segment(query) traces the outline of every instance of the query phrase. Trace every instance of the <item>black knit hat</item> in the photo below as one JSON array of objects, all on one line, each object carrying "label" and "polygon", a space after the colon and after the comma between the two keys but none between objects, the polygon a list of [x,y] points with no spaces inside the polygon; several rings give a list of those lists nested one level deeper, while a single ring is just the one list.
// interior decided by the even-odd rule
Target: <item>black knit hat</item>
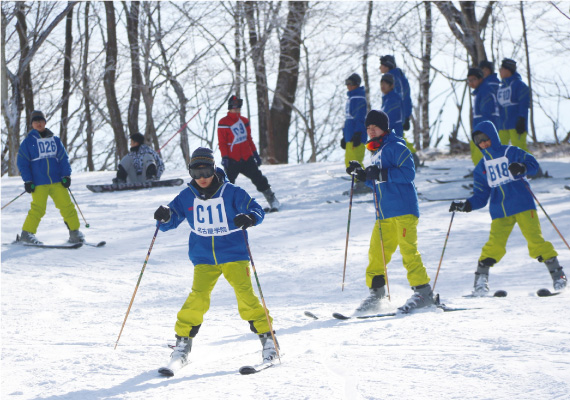
[{"label": "black knit hat", "polygon": [[232,95],[228,101],[228,110],[237,109],[241,109],[241,108],[243,104],[243,100],[234,95]]},{"label": "black knit hat", "polygon": [[42,120],[47,122],[45,116],[42,112],[38,110],[34,110],[31,114],[31,120],[32,122],[36,121],[40,121]]},{"label": "black knit hat", "polygon": [[385,112],[376,110],[372,110],[366,115],[365,124],[367,128],[370,125],[375,125],[385,132],[388,132],[389,128],[389,120],[388,116]]},{"label": "black knit hat", "polygon": [[490,70],[492,74],[494,71],[494,63],[490,61],[485,60],[481,60],[479,64],[479,68],[484,69],[482,68],[486,68]]},{"label": "black knit hat", "polygon": [[469,68],[467,76],[474,76],[480,79],[483,78],[483,72],[480,68],[476,67],[471,67],[473,68]]},{"label": "black knit hat", "polygon": [[354,73],[348,77],[345,81],[346,86],[347,85],[356,86],[360,86],[361,82],[362,81],[360,76],[358,74]]},{"label": "black knit hat", "polygon": [[201,165],[210,166],[214,166],[215,164],[213,152],[210,148],[200,147],[193,151],[190,162],[188,166],[189,169],[197,167]]},{"label": "black knit hat", "polygon": [[386,82],[391,85],[394,85],[394,77],[392,74],[386,73],[385,75],[384,73],[381,79],[381,82]]},{"label": "black knit hat", "polygon": [[513,60],[508,58],[505,58],[502,60],[501,67],[510,71],[512,72],[510,73],[515,73],[516,71],[516,61]]},{"label": "black knit hat", "polygon": [[145,140],[144,135],[142,135],[142,134],[138,132],[130,135],[130,139],[140,144],[144,144]]},{"label": "black knit hat", "polygon": [[393,55],[386,55],[380,57],[380,64],[383,65],[384,65],[390,69],[392,69],[396,68],[396,64],[395,59]]}]

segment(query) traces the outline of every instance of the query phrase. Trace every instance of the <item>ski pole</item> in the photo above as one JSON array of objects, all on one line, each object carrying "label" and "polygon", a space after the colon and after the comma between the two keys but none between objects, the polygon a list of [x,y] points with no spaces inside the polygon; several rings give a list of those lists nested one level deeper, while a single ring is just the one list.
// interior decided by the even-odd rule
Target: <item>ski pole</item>
[{"label": "ski pole", "polygon": [[122,326],[115,345],[114,349],[116,349],[128,316],[136,294],[143,275],[145,269],[150,256],[151,251],[158,233],[161,222],[159,221],[156,228],[155,232],[150,245],[148,252],[138,279],[134,292],[127,310]]},{"label": "ski pole", "polygon": [[197,112],[180,128],[159,150],[158,151],[159,154],[163,148],[179,133],[184,129],[186,128],[186,127],[199,112],[200,112],[201,108],[199,108]]},{"label": "ski pole", "polygon": [[279,361],[281,363],[280,357],[279,350],[275,337],[272,325],[267,308],[262,292],[262,291],[254,263],[251,251],[246,234],[245,230],[242,230],[243,235],[245,243],[247,248],[257,285],[263,305],[266,317],[270,331],[272,337]]},{"label": "ski pole", "polygon": [[440,260],[436,274],[432,288],[432,291],[435,291],[435,287],[437,282],[438,277],[444,254],[448,240],[450,233],[450,231],[455,213],[455,210],[452,214],[451,219],[447,233],[442,252]]},{"label": "ski pole", "polygon": [[350,193],[349,209],[348,216],[347,230],[346,241],[345,250],[344,261],[343,276],[341,292],[342,291],[344,290],[345,276],[347,260],[348,243],[349,239],[350,224],[351,218],[351,213],[353,196],[355,179],[355,175],[353,173],[352,178]]},{"label": "ski pole", "polygon": [[534,199],[540,207],[552,225],[568,248],[570,249],[570,246],[553,221],[547,213],[540,202],[535,195],[531,189],[530,186],[527,181],[521,178],[528,190],[530,192]]},{"label": "ski pole", "polygon": [[382,254],[385,276],[386,285],[388,293],[388,299],[391,300],[390,296],[390,292],[388,278],[388,274],[385,255],[383,240],[382,231],[380,220],[379,204],[378,204],[376,192],[376,186],[380,186],[375,180],[375,184],[373,190],[375,207],[376,211],[376,216],[379,227],[380,239]]},{"label": "ski pole", "polygon": [[85,223],[85,227],[87,228],[91,227],[90,226],[87,222],[76,200],[73,194],[70,189],[69,187],[68,190],[72,197],[77,207]]},{"label": "ski pole", "polygon": [[24,191],[9,202],[3,206],[1,207],[1,211],[2,210],[19,198],[26,193],[25,189]]}]

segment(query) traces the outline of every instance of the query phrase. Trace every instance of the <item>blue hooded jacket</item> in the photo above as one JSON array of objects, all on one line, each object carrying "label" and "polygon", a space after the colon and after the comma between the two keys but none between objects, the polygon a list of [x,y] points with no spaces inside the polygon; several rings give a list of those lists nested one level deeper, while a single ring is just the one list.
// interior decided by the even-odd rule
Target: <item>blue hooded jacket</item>
[{"label": "blue hooded jacket", "polygon": [[530,104],[530,92],[528,87],[522,80],[520,74],[515,72],[511,77],[504,79],[497,93],[497,99],[500,106],[500,118],[501,122],[499,130],[506,130],[515,129],[518,118],[523,117],[526,123],[525,129],[528,133],[528,115]]},{"label": "blue hooded jacket", "polygon": [[399,94],[402,99],[402,117],[404,121],[410,117],[412,113],[412,105],[410,88],[408,80],[403,72],[400,68],[394,68],[388,72],[394,76],[394,89],[398,95]]},{"label": "blue hooded jacket", "polygon": [[348,100],[347,98],[345,109],[345,122],[343,130],[343,136],[345,141],[348,142],[352,141],[353,136],[356,132],[360,132],[361,136],[361,143],[365,143],[367,139],[367,136],[365,124],[365,120],[367,112],[367,106],[365,90],[364,86],[361,86],[353,90],[347,92]]},{"label": "blue hooded jacket", "polygon": [[382,170],[382,175],[385,181],[378,184],[372,180],[367,180],[366,185],[376,190],[376,197],[379,209],[380,219],[385,219],[405,215],[412,214],[419,218],[419,209],[416,189],[414,184],[415,174],[415,168],[411,152],[406,146],[405,141],[401,138],[397,137],[394,131],[392,131],[383,137],[382,145],[379,149],[372,153],[371,160],[373,165],[378,165]]},{"label": "blue hooded jacket", "polygon": [[501,84],[501,82],[498,77],[496,73],[491,73],[491,74],[487,76],[484,80],[491,88],[494,94],[496,95]]},{"label": "blue hooded jacket", "polygon": [[486,121],[491,121],[497,127],[500,119],[499,107],[494,90],[487,79],[484,79],[477,89],[473,90],[472,95],[474,96],[473,107],[473,126],[475,126],[481,122]]},{"label": "blue hooded jacket", "polygon": [[168,204],[171,210],[171,219],[166,223],[161,223],[159,230],[164,231],[177,228],[182,221],[186,220],[190,226],[189,247],[188,255],[194,265],[201,264],[214,265],[250,259],[246,244],[241,230],[235,226],[233,221],[236,215],[241,213],[252,214],[255,218],[255,225],[262,223],[265,215],[263,209],[246,191],[239,187],[229,183],[223,170],[217,167],[216,174],[223,184],[209,200],[203,200],[197,189],[190,184]]},{"label": "blue hooded jacket", "polygon": [[527,152],[515,146],[502,145],[495,127],[490,121],[484,121],[475,126],[471,137],[477,132],[484,132],[491,139],[491,146],[485,150],[481,149],[483,157],[474,170],[474,177],[473,196],[467,199],[474,210],[485,207],[490,197],[489,211],[492,219],[507,217],[524,211],[536,209],[531,193],[526,186],[529,182],[523,182],[524,176],[514,176],[509,172],[508,166],[515,161],[526,165],[528,175],[535,175],[538,170],[538,164],[535,158]]},{"label": "blue hooded jacket", "polygon": [[62,144],[60,139],[52,134],[51,130],[45,129],[43,138],[37,130],[34,129],[29,132],[24,140],[21,144],[18,152],[17,163],[22,178],[24,182],[32,181],[35,186],[57,183],[61,181],[64,176],[71,176],[72,170],[69,162],[68,155]]},{"label": "blue hooded jacket", "polygon": [[394,91],[396,90],[391,90],[389,93],[382,96],[382,105],[381,110],[385,112],[388,116],[389,120],[389,129],[394,130],[396,135],[399,137],[403,137],[403,130],[402,107],[402,100],[400,96]]}]

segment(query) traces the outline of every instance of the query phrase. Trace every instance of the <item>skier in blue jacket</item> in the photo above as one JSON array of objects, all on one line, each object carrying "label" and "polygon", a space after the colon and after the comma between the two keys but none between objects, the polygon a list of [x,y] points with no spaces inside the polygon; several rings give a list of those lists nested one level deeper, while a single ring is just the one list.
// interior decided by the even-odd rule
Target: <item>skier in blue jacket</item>
[{"label": "skier in blue jacket", "polygon": [[400,309],[405,312],[435,304],[429,278],[417,247],[417,227],[419,216],[418,198],[414,183],[415,169],[411,154],[403,139],[397,137],[394,131],[389,129],[389,118],[383,111],[371,110],[366,117],[367,132],[370,138],[366,147],[372,152],[371,159],[372,164],[364,170],[358,161],[351,161],[346,173],[354,174],[374,190],[377,209],[377,219],[372,234],[369,252],[369,264],[366,270],[366,282],[370,294],[357,309],[358,313],[376,309],[386,294],[385,287],[386,266],[390,261],[393,254],[399,246],[409,283],[414,293]]},{"label": "skier in blue jacket", "polygon": [[386,113],[389,119],[389,130],[395,132],[396,136],[403,138],[402,97],[395,92],[394,87],[395,80],[392,74],[387,73],[382,76],[380,85],[382,94],[382,105],[381,110]]},{"label": "skier in blue jacket", "polygon": [[347,89],[347,99],[345,105],[345,121],[343,129],[343,137],[341,140],[341,146],[345,151],[345,164],[347,168],[350,160],[358,160],[363,161],[365,152],[364,145],[366,141],[366,129],[364,123],[367,111],[367,106],[365,88],[361,85],[361,79],[359,75],[355,73],[347,78],[345,82]]},{"label": "skier in blue jacket", "polygon": [[198,148],[193,152],[189,166],[189,173],[193,179],[189,185],[166,206],[160,206],[153,215],[160,225],[159,230],[166,231],[177,228],[185,219],[191,228],[189,239],[189,257],[194,266],[194,276],[192,290],[178,314],[175,330],[177,340],[168,369],[184,366],[187,362],[193,339],[199,330],[210,303],[210,295],[219,277],[223,274],[235,291],[240,316],[249,323],[251,331],[258,334],[262,344],[262,356],[265,363],[273,360],[277,354],[264,309],[254,292],[251,282],[249,265],[250,261],[249,254],[242,230],[258,225],[263,221],[265,215],[262,207],[241,188],[229,183],[223,170],[215,166],[212,149]]},{"label": "skier in blue jacket", "polygon": [[68,155],[59,137],[55,136],[46,126],[47,121],[42,111],[34,110],[31,115],[32,129],[21,144],[18,152],[17,163],[26,191],[32,195],[31,206],[23,226],[19,241],[30,244],[42,244],[35,235],[42,218],[46,213],[48,195],[53,200],[69,230],[69,243],[75,243],[84,242],[84,236],[79,230],[80,224],[75,207],[71,200],[68,189],[71,183],[71,174],[72,170],[68,159]]},{"label": "skier in blue jacket", "polygon": [[402,99],[402,106],[403,130],[407,132],[410,128],[410,120],[412,112],[412,108],[411,93],[408,79],[407,78],[402,70],[396,66],[395,57],[391,55],[380,56],[380,71],[384,74],[389,73],[394,76],[394,90]]},{"label": "skier in blue jacket", "polygon": [[489,210],[492,220],[489,238],[481,251],[475,275],[473,295],[484,295],[489,291],[488,280],[490,268],[498,263],[506,253],[507,240],[516,222],[527,241],[529,254],[540,262],[544,262],[552,278],[554,290],[562,290],[566,287],[567,279],[557,259],[557,253],[552,244],[543,238],[535,204],[526,179],[526,175],[536,173],[538,166],[536,159],[529,153],[515,146],[502,145],[494,123],[485,120],[474,127],[472,138],[483,154],[483,158],[474,170],[474,194],[464,202],[451,202],[450,211],[468,212],[485,207],[490,200]]},{"label": "skier in blue jacket", "polygon": [[491,88],[494,94],[496,95],[500,86],[501,82],[495,73],[494,64],[493,62],[487,60],[483,60],[479,63],[479,67],[483,72],[483,77],[486,82]]}]

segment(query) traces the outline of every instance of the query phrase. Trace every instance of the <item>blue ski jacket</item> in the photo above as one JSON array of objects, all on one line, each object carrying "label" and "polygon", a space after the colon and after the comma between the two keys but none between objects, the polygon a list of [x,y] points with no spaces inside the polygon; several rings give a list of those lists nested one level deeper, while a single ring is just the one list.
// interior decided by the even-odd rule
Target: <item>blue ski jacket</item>
[{"label": "blue ski jacket", "polygon": [[18,152],[17,161],[17,165],[24,182],[31,181],[37,186],[61,182],[62,178],[66,176],[70,176],[72,172],[67,153],[59,137],[55,136],[50,130],[45,129],[45,137],[42,137],[38,131],[33,128],[27,135],[21,144]]},{"label": "blue ski jacket", "polygon": [[367,137],[365,122],[367,111],[367,106],[365,90],[364,86],[361,86],[351,91],[347,91],[348,98],[345,107],[345,121],[343,131],[343,136],[345,141],[348,142],[352,141],[353,135],[359,131],[361,135],[361,143],[366,143]]},{"label": "blue ski jacket", "polygon": [[473,126],[475,126],[481,122],[486,121],[491,121],[496,126],[498,126],[500,119],[499,107],[494,90],[487,79],[484,79],[477,89],[473,90],[472,95],[474,96],[473,105]]},{"label": "blue ski jacket", "polygon": [[528,131],[528,115],[530,104],[530,92],[528,87],[522,80],[520,74],[515,72],[511,77],[504,79],[497,93],[497,97],[500,108],[500,118],[501,122],[499,130],[506,130],[515,129],[518,118],[523,117],[526,122],[525,131]]},{"label": "blue ski jacket", "polygon": [[404,121],[411,116],[412,112],[412,105],[410,88],[408,80],[403,72],[400,68],[394,68],[388,72],[394,76],[394,89],[398,95],[399,94],[402,99],[402,117]]},{"label": "blue ski jacket", "polygon": [[485,121],[476,125],[473,132],[483,132],[491,139],[492,147],[482,150],[483,157],[474,170],[474,179],[473,194],[468,200],[474,210],[485,207],[490,198],[489,210],[492,219],[507,217],[524,211],[536,209],[532,195],[526,186],[529,182],[524,182],[526,176],[513,176],[508,169],[509,165],[514,162],[524,163],[527,169],[527,174],[532,175],[537,174],[539,165],[535,158],[527,152],[515,146],[502,145],[495,127],[491,122]]},{"label": "blue ski jacket", "polygon": [[484,79],[484,80],[491,88],[494,94],[496,95],[501,84],[501,82],[496,73],[491,73],[491,74]]},{"label": "blue ski jacket", "polygon": [[382,96],[382,105],[381,110],[385,112],[388,116],[389,120],[389,129],[394,130],[395,134],[399,137],[403,137],[403,130],[402,107],[402,100],[400,96],[394,91],[396,90],[392,90],[387,94]]},{"label": "blue ski jacket", "polygon": [[378,184],[376,180],[366,180],[366,185],[376,191],[376,198],[379,211],[379,219],[385,219],[398,216],[412,214],[419,217],[419,209],[416,189],[414,184],[415,174],[415,168],[411,152],[406,146],[405,141],[401,138],[397,137],[394,131],[392,131],[383,137],[383,141],[381,147],[372,153],[371,160],[372,164],[380,167],[383,171],[382,176],[387,180]]},{"label": "blue ski jacket", "polygon": [[233,219],[239,213],[252,214],[255,218],[255,225],[262,223],[265,214],[262,207],[243,189],[230,183],[223,170],[217,168],[216,174],[223,184],[210,199],[204,200],[196,188],[189,184],[187,188],[180,192],[168,205],[171,210],[171,218],[168,222],[160,224],[159,230],[166,231],[177,228],[182,221],[186,220],[190,227],[189,246],[188,255],[194,265],[201,264],[214,265],[250,259],[242,231],[234,225]]}]

